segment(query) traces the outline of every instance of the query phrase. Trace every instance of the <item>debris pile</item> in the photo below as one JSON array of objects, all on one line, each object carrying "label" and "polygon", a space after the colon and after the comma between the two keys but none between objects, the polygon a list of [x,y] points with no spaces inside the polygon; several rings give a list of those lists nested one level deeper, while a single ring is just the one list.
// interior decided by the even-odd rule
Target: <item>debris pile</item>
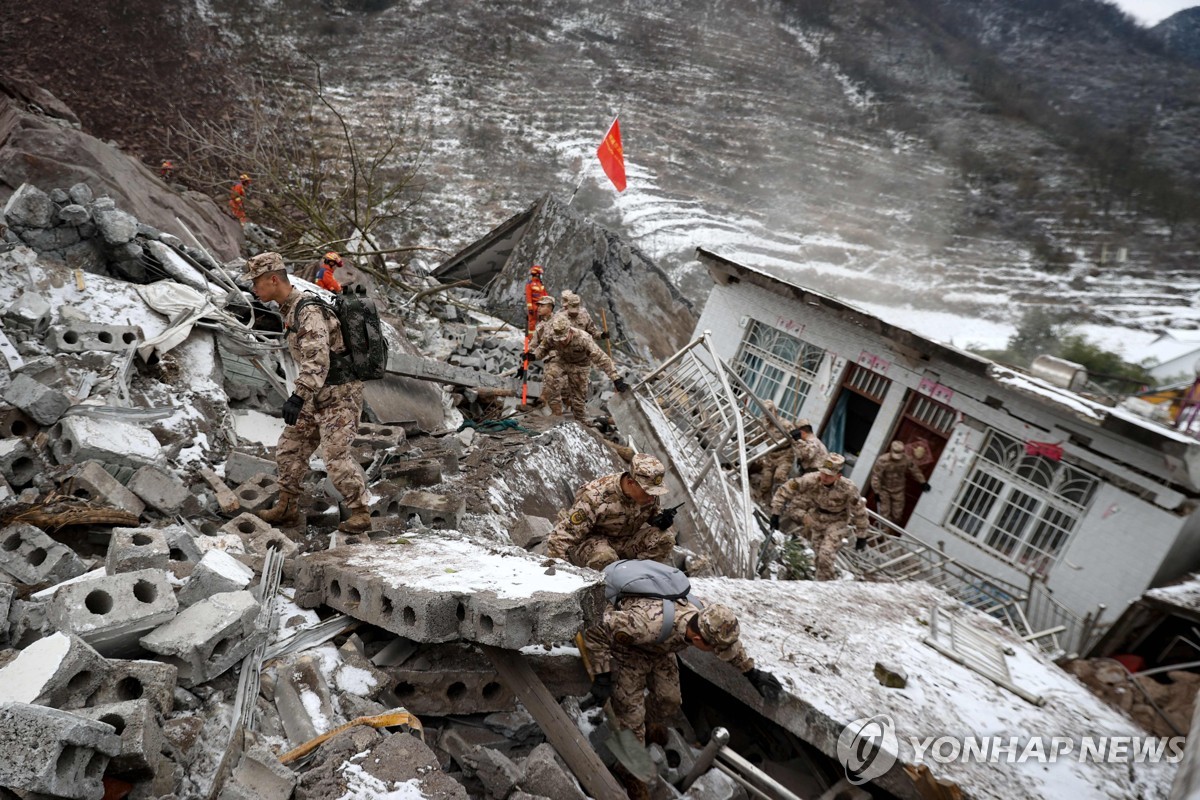
[{"label": "debris pile", "polygon": [[1160,676],[1163,680],[1141,675],[1131,675],[1127,668],[1115,659],[1077,659],[1066,664],[1065,669],[1078,678],[1097,696],[1111,706],[1125,712],[1147,732],[1155,736],[1169,737],[1186,734],[1190,726],[1200,684],[1200,675],[1183,670],[1171,670]]},{"label": "debris pile", "polygon": [[[0,786],[56,797],[367,798],[409,791],[429,797],[584,797],[575,775],[548,744],[546,726],[526,709],[522,689],[501,678],[493,659],[507,656],[526,664],[576,736],[603,742],[606,728],[578,710],[590,683],[574,648],[560,646],[598,612],[602,595],[595,572],[562,566],[548,573],[535,556],[577,483],[614,470],[620,462],[592,430],[532,415],[506,427],[448,427],[426,431],[409,419],[361,423],[352,447],[372,487],[372,532],[350,538],[336,532],[340,501],[317,461],[305,484],[304,526],[281,531],[255,516],[279,495],[270,450],[281,423],[261,412],[281,400],[278,336],[248,324],[250,303],[231,282],[234,269],[147,227],[79,185],[59,194],[23,186],[6,208],[8,250],[0,256],[0,355],[8,366],[0,375],[0,647],[0,738],[7,750]],[[480,318],[440,327],[413,309],[406,316],[455,367],[515,371],[523,339]],[[458,384],[459,407],[475,413],[499,396]],[[664,771],[673,759],[656,750]]]}]

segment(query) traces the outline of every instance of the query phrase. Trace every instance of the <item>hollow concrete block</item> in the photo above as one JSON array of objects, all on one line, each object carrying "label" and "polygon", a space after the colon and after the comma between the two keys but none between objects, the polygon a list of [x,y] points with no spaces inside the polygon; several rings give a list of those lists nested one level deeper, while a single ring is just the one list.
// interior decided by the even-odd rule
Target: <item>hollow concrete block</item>
[{"label": "hollow concrete block", "polygon": [[247,589],[254,577],[254,571],[250,568],[222,550],[211,550],[201,559],[179,592],[178,599],[181,606],[187,607],[214,595]]},{"label": "hollow concrete block", "polygon": [[145,698],[78,709],[75,713],[82,717],[95,720],[112,726],[120,739],[120,750],[112,759],[107,770],[111,775],[139,777],[151,775],[157,766],[165,742],[154,706]]},{"label": "hollow concrete block", "polygon": [[105,656],[125,656],[139,653],[138,640],[142,635],[173,619],[178,612],[178,604],[173,590],[162,569],[146,569],[98,578],[87,582],[63,586],[55,594],[48,613],[51,623],[60,630],[78,635]]},{"label": "hollow concrete block", "polygon": [[71,400],[64,394],[38,381],[25,373],[19,373],[13,377],[11,382],[0,396],[11,405],[20,409],[41,425],[52,425],[57,422],[71,405]]},{"label": "hollow concrete block", "polygon": [[178,683],[186,689],[208,681],[226,671],[254,649],[267,633],[256,628],[260,605],[249,591],[239,591],[214,595],[183,610],[174,619],[142,637],[140,641],[145,649],[163,656],[165,661],[175,665],[179,671]]},{"label": "hollow concrete block", "polygon": [[83,707],[87,702],[109,678],[111,669],[104,658],[79,637],[62,633],[54,633],[32,643],[21,651],[15,659],[0,669],[0,703],[14,702],[47,705],[67,709]]},{"label": "hollow concrete block", "polygon": [[106,471],[100,463],[95,461],[89,461],[78,466],[69,473],[71,494],[76,497],[128,512],[140,517],[145,509],[145,503]]},{"label": "hollow concrete block", "polygon": [[272,475],[265,473],[258,473],[240,484],[234,493],[244,511],[254,513],[268,508],[274,504],[279,494],[279,488],[277,480]]},{"label": "hollow concrete block", "polygon": [[23,523],[17,523],[0,530],[0,570],[13,577],[17,582],[28,585],[61,581],[83,574],[87,569],[72,549],[52,539],[40,529]]},{"label": "hollow concrete block", "polygon": [[111,352],[124,352],[142,339],[141,329],[134,326],[113,326],[74,322],[63,325],[51,326],[48,337],[48,342],[53,349],[62,353],[79,353],[92,351]]},{"label": "hollow concrete block", "polygon": [[39,450],[25,439],[17,438],[0,439],[0,477],[18,490],[31,486],[39,475],[45,472],[46,465]]},{"label": "hollow concrete block", "polygon": [[360,423],[357,432],[356,436],[352,442],[352,447],[366,447],[372,449],[384,449],[397,446],[405,442],[406,436],[405,429],[399,425],[390,425],[370,423]]},{"label": "hollow concrete block", "polygon": [[5,755],[0,760],[0,785],[61,798],[76,798],[80,800],[100,800],[104,795],[103,777],[110,759],[120,752],[121,740],[109,725],[54,708],[20,703],[0,704],[0,751]]},{"label": "hollow concrete block", "polygon": [[89,707],[146,699],[160,715],[167,716],[174,710],[174,694],[177,683],[178,669],[173,665],[157,661],[108,659],[109,675],[89,700]]},{"label": "hollow concrete block", "polygon": [[457,529],[465,509],[465,503],[462,498],[419,491],[411,491],[401,497],[396,514],[406,518],[416,515],[426,527],[441,529]]},{"label": "hollow concrete block", "polygon": [[146,569],[166,569],[170,560],[170,546],[166,536],[161,529],[147,528],[114,528],[111,535],[105,563],[109,575]]},{"label": "hollow concrete block", "polygon": [[88,460],[95,460],[107,466],[113,465],[134,469],[154,463],[160,458],[161,447],[151,432],[141,427],[116,420],[99,421],[83,415],[73,415],[63,418],[52,430],[51,438],[55,441],[50,447],[59,464],[73,464]]},{"label": "hollow concrete block", "polygon": [[245,537],[251,537],[262,534],[278,533],[277,529],[254,514],[246,512],[237,516],[218,529],[220,533],[229,534]]},{"label": "hollow concrete block", "polygon": [[40,431],[40,425],[32,418],[19,409],[6,407],[0,410],[0,439],[11,438],[22,438],[31,439]]}]

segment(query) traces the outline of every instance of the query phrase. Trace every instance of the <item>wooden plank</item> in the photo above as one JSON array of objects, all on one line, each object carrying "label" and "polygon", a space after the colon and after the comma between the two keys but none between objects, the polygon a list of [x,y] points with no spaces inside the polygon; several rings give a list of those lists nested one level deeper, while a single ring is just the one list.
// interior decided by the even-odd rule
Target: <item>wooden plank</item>
[{"label": "wooden plank", "polygon": [[485,645],[481,646],[508,688],[514,693],[537,722],[548,740],[577,778],[587,793],[596,800],[626,800],[627,795],[575,724],[566,714],[526,661],[520,652]]}]

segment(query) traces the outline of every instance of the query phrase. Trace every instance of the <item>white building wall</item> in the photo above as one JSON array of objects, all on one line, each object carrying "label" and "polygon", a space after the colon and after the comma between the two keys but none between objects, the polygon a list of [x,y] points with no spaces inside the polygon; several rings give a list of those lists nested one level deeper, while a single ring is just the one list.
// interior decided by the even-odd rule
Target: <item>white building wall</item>
[{"label": "white building wall", "polygon": [[[1024,440],[1059,441],[1066,437],[1060,420],[1034,402],[949,364],[922,361],[894,352],[889,341],[833,312],[811,308],[758,286],[743,282],[714,286],[696,329],[712,331],[715,350],[729,363],[736,355],[750,317],[785,331],[827,351],[821,375],[829,374],[827,383],[813,387],[800,412],[819,428],[848,361],[854,363],[863,350],[889,360],[886,375],[892,382],[851,478],[861,487],[896,426],[906,392],[928,376],[957,391],[949,405],[977,422],[957,425],[929,481],[932,489],[919,499],[907,528],[915,535],[944,549],[947,554],[989,575],[1023,588],[1029,583],[1027,573],[982,546],[943,527],[960,486],[968,474],[985,435],[983,424]],[[1057,599],[1082,616],[1103,602],[1116,612],[1148,588],[1172,552],[1187,556],[1191,561],[1180,569],[1194,568],[1198,551],[1180,543],[1184,520],[1172,512],[1103,481],[1067,545],[1050,571],[1048,585]],[[1096,452],[1120,451],[1132,463],[1153,461],[1154,455],[1137,452],[1105,432],[1084,427]],[[1067,442],[1063,444],[1086,469],[1091,453]],[[1107,469],[1138,478],[1118,462],[1107,462]],[[1004,402],[1001,410],[980,402],[994,395]],[[1163,488],[1162,504],[1171,506],[1174,493]],[[1024,420],[1038,420],[1040,428]]]}]

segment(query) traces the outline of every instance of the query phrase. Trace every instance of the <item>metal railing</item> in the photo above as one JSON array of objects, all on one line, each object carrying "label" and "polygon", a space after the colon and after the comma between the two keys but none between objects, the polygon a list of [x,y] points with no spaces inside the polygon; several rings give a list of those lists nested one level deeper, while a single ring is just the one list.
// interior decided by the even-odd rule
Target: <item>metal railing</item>
[{"label": "metal railing", "polygon": [[763,536],[755,519],[747,468],[750,457],[747,446],[748,429],[756,457],[770,450],[786,433],[777,418],[775,436],[768,436],[761,422],[742,413],[743,409],[762,405],[742,383],[736,392],[730,380],[731,372],[714,350],[710,336],[705,331],[632,388],[634,396],[684,482],[689,498],[689,514],[706,555],[713,559],[727,576],[750,577],[755,573],[758,540]]}]

